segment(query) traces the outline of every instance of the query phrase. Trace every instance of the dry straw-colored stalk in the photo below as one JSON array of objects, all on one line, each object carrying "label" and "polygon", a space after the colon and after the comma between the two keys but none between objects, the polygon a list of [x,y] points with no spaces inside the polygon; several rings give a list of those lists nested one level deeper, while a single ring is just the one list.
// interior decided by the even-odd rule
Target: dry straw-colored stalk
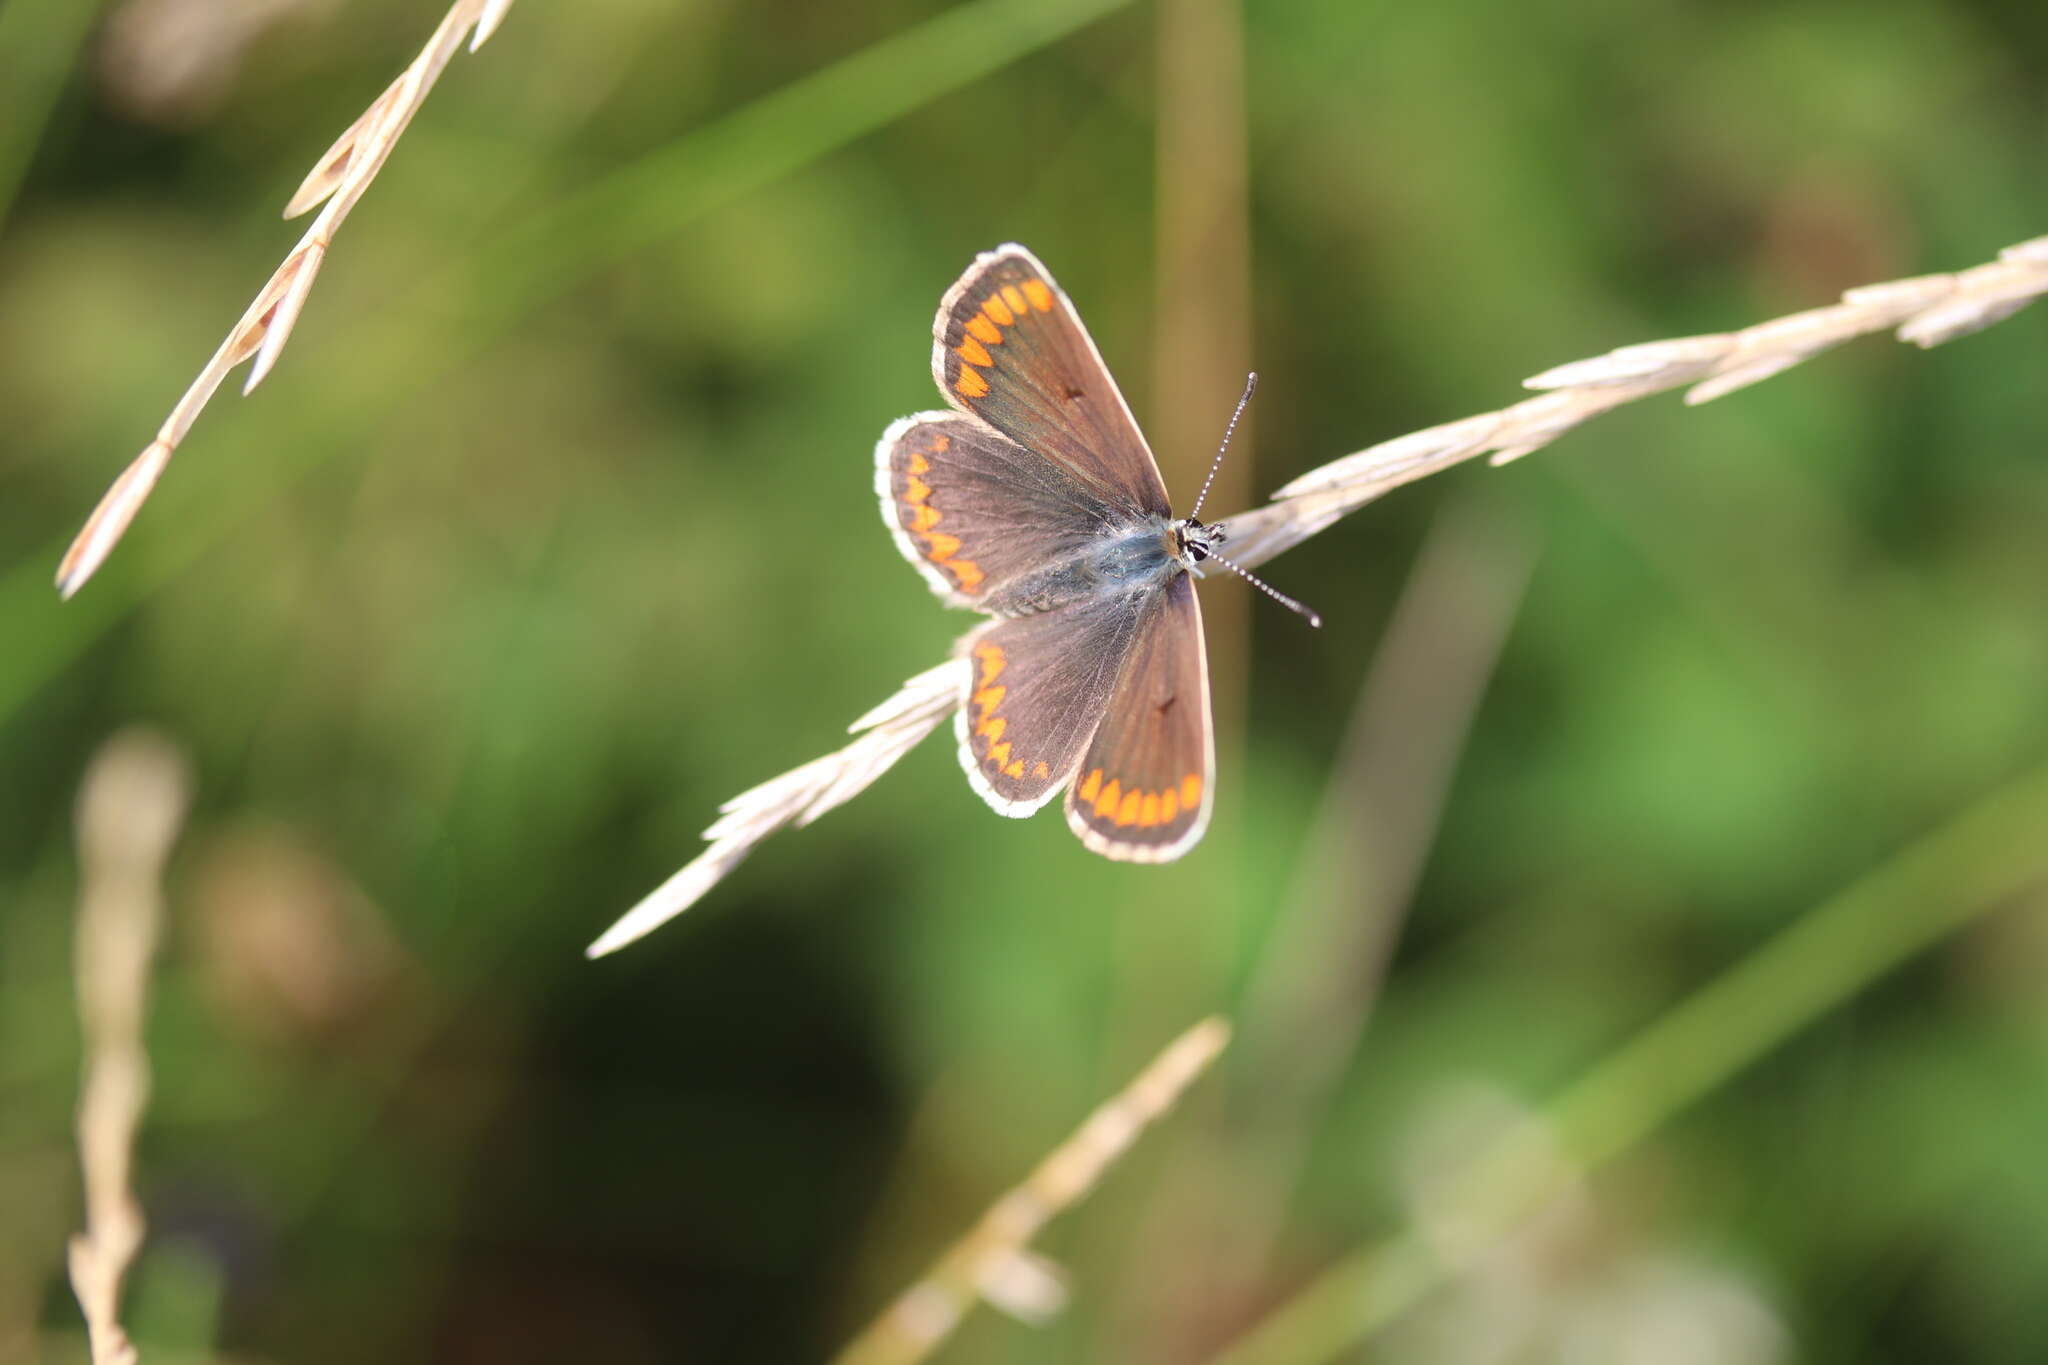
[{"label": "dry straw-colored stalk", "polygon": [[467,33],[472,53],[491,37],[513,0],[456,0],[420,54],[323,156],[286,206],[284,218],[295,218],[326,201],[326,205],[260,292],[171,412],[154,439],[111,486],[65,554],[55,577],[59,593],[68,600],[91,577],[116,545],[154,487],[180,442],[231,369],[254,358],[242,392],[249,394],[272,369],[297,320],[338,227],[368,187]]},{"label": "dry straw-colored stalk", "polygon": [[[1701,403],[1765,379],[1855,337],[1893,327],[1900,340],[1928,348],[1992,325],[2048,293],[2048,236],[2006,248],[1995,262],[1953,274],[1932,275],[1850,289],[1839,304],[1790,315],[1734,332],[1626,346],[1592,359],[1557,366],[1524,382],[1541,395],[1500,410],[1387,440],[1303,474],[1276,492],[1267,506],[1226,518],[1232,561],[1248,568],[1261,564],[1396,488],[1483,454],[1496,467],[1533,452],[1601,413],[1658,392],[1690,384],[1687,404]],[[853,745],[810,763],[726,803],[723,818],[704,834],[714,845],[625,915],[587,950],[592,958],[625,946],[694,904],[768,835],[790,824],[804,824],[859,793],[940,724],[962,702],[965,675],[957,660],[919,675],[851,728],[876,728]]]},{"label": "dry straw-colored stalk", "polygon": [[1951,274],[1930,275],[1850,289],[1839,303],[1764,322],[1740,331],[1626,346],[1597,357],[1555,367],[1523,382],[1542,394],[1500,410],[1401,436],[1339,459],[1292,480],[1274,494],[1272,505],[1228,520],[1234,561],[1260,564],[1395,488],[1483,454],[1497,467],[1539,449],[1595,416],[1646,396],[1687,385],[1686,403],[1698,405],[1760,381],[1856,337],[1892,328],[1900,340],[1928,348],[1992,325],[2048,293],[2048,236],[2007,247],[1993,263]]},{"label": "dry straw-colored stalk", "polygon": [[592,959],[626,946],[694,904],[745,858],[758,843],[784,827],[805,825],[860,793],[956,710],[970,671],[967,660],[956,657],[907,681],[898,693],[848,726],[859,737],[843,749],[768,781],[722,804],[720,818],[703,833],[711,846],[635,906],[587,949]]},{"label": "dry straw-colored stalk", "polygon": [[1128,1087],[1099,1108],[1017,1186],[991,1206],[969,1232],[836,1357],[836,1365],[908,1365],[926,1358],[952,1331],[981,1298],[1027,1321],[1041,1321],[1059,1311],[1067,1297],[1059,1270],[1030,1250],[1030,1243],[1052,1218],[1087,1195],[1104,1173],[1221,1053],[1231,1037],[1228,1021],[1212,1015],[1174,1040]]},{"label": "dry straw-colored stalk", "polygon": [[132,731],[112,739],[93,762],[80,795],[78,827],[82,879],[75,966],[86,1063],[76,1124],[84,1188],[86,1225],[69,1246],[69,1274],[88,1326],[93,1365],[131,1365],[137,1355],[118,1318],[122,1281],[144,1237],[144,1219],[132,1189],[133,1142],[151,1082],[142,1034],[149,970],[162,919],[161,876],[188,802],[184,760],[165,740]]}]

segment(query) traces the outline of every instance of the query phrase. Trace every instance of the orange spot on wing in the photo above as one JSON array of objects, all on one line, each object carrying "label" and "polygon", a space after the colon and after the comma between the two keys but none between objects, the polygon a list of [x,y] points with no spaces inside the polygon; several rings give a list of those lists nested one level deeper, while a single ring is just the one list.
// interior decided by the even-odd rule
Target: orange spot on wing
[{"label": "orange spot on wing", "polygon": [[1181,805],[1193,809],[1199,805],[1203,788],[1203,778],[1196,774],[1189,774],[1182,779],[1180,786]]},{"label": "orange spot on wing", "polygon": [[992,743],[988,751],[988,759],[999,768],[1011,761],[1012,745],[1006,741]]},{"label": "orange spot on wing", "polygon": [[1054,302],[1052,292],[1044,282],[1034,279],[1025,282],[1021,287],[1024,293],[1036,309],[1043,312],[1051,312]]},{"label": "orange spot on wing", "polygon": [[1002,648],[992,643],[985,642],[976,645],[973,652],[981,664],[979,685],[985,689],[1006,667],[1006,657]]},{"label": "orange spot on wing", "polygon": [[913,510],[908,524],[910,530],[921,534],[927,532],[942,519],[938,510],[928,505],[918,505]]},{"label": "orange spot on wing", "polygon": [[912,450],[909,455],[908,466],[909,473],[913,475],[921,475],[929,471],[930,463],[924,454]]},{"label": "orange spot on wing", "polygon": [[930,486],[921,479],[913,475],[906,479],[904,494],[907,501],[914,503],[923,503],[929,499],[931,492]]},{"label": "orange spot on wing", "polygon": [[989,392],[989,386],[985,377],[973,366],[962,363],[956,382],[956,389],[967,398],[978,398],[984,396]]},{"label": "orange spot on wing", "polygon": [[1024,773],[1024,764],[1022,760],[1016,760],[1003,769],[1004,773],[1013,778],[1021,778]]},{"label": "orange spot on wing", "polygon": [[999,716],[982,720],[976,727],[976,733],[987,737],[992,745],[1001,739],[1007,727],[1007,719]]},{"label": "orange spot on wing", "polygon": [[946,566],[954,572],[960,591],[972,593],[987,576],[974,561],[962,559],[954,559]]},{"label": "orange spot on wing", "polygon": [[959,538],[943,532],[931,532],[927,538],[927,553],[933,561],[943,563],[957,553],[961,545]]},{"label": "orange spot on wing", "polygon": [[1164,824],[1172,822],[1179,813],[1180,805],[1178,793],[1170,788],[1162,794],[1160,804],[1160,823]]},{"label": "orange spot on wing", "polygon": [[997,345],[1002,343],[1002,330],[992,321],[978,313],[965,323],[965,330],[973,338],[986,345]]},{"label": "orange spot on wing", "polygon": [[1044,779],[1050,776],[1049,769],[1047,763],[1043,761],[1039,761],[1033,765],[1032,773],[1034,777],[1040,779]]},{"label": "orange spot on wing", "polygon": [[1004,328],[1015,324],[1015,315],[1001,297],[993,295],[983,303],[983,313],[991,320]]},{"label": "orange spot on wing", "polygon": [[1029,305],[1021,291],[1016,286],[1004,286],[1001,291],[1002,299],[1013,313],[1020,316],[1027,314],[1030,310]]},{"label": "orange spot on wing", "polygon": [[1094,803],[1094,811],[1097,817],[1107,819],[1113,818],[1121,796],[1120,782],[1112,778],[1099,792]]},{"label": "orange spot on wing", "polygon": [[979,719],[985,721],[990,714],[999,707],[1006,693],[1006,688],[999,686],[984,686],[973,694],[972,700],[980,710]]},{"label": "orange spot on wing", "polygon": [[992,365],[992,359],[985,346],[970,336],[955,350],[964,360],[978,366],[986,367]]},{"label": "orange spot on wing", "polygon": [[1137,820],[1142,806],[1142,793],[1135,788],[1124,794],[1117,810],[1115,818],[1119,826],[1134,824]]},{"label": "orange spot on wing", "polygon": [[1082,802],[1093,802],[1099,791],[1103,775],[1100,768],[1090,771],[1077,790],[1077,801]]},{"label": "orange spot on wing", "polygon": [[1137,817],[1137,824],[1142,828],[1151,828],[1160,824],[1161,797],[1159,793],[1145,792]]}]

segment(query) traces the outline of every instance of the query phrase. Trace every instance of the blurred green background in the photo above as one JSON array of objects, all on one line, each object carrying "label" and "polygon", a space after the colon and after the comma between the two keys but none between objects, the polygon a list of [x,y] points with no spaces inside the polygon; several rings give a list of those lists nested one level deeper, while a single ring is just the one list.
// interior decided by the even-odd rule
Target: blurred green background
[{"label": "blurred green background", "polygon": [[[871,443],[894,416],[931,406],[930,315],[976,250],[1025,241],[1076,298],[1186,501],[1250,363],[1263,382],[1224,512],[1341,453],[1514,401],[1524,375],[1620,344],[1745,326],[1877,280],[1971,266],[2048,229],[2048,11],[2032,0],[1778,4],[1004,3],[518,5],[482,53],[458,57],[344,230],[278,369],[248,401],[223,390],[106,571],[67,606],[47,586],[62,546],[295,240],[276,215],[314,159],[411,58],[440,14],[399,0],[13,0],[0,10],[0,1337],[7,1359],[82,1359],[61,1253],[75,1220],[72,801],[86,760],[117,727],[145,720],[187,748],[197,777],[148,1035],[158,1072],[137,1175],[152,1227],[127,1314],[149,1361],[798,1361],[826,1357],[1176,1032],[1218,1010],[1241,1030],[1220,1069],[1039,1245],[1072,1273],[1073,1304],[1042,1329],[976,1313],[948,1360],[1201,1362],[1256,1327],[1239,1360],[2036,1362],[2048,1357],[2048,809],[2031,792],[2048,757],[2048,418],[2038,313],[1928,354],[1873,338],[1697,411],[1664,397],[1620,410],[1511,468],[1453,470],[1359,512],[1264,571],[1327,618],[1319,633],[1224,581],[1203,588],[1220,688],[1220,808],[1206,842],[1171,869],[1120,867],[1085,854],[1057,817],[999,821],[968,790],[943,735],[816,828],[779,835],[694,911],[618,957],[586,964],[581,947],[695,851],[719,801],[814,756],[965,628],[898,558],[872,507]],[[1509,1238],[1471,1234],[1460,1157],[1561,1094],[1566,1147],[1613,1157]],[[1287,1304],[1327,1268],[1389,1239],[1439,1268],[1414,1310],[1380,1322],[1371,1272],[1308,1321]],[[1780,961],[1677,1034],[1651,1030],[1721,971]],[[1649,1039],[1662,1049],[1575,1108],[1571,1086]],[[1880,921],[1935,945],[1885,972]],[[1825,909],[1858,884],[1879,907],[1861,921]]]}]

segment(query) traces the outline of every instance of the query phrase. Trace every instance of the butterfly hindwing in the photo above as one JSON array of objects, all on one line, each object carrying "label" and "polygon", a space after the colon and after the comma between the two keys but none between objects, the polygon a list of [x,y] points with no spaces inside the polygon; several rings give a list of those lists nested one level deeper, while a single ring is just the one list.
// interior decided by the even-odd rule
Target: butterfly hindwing
[{"label": "butterfly hindwing", "polygon": [[1206,829],[1213,801],[1213,739],[1204,638],[1191,578],[1177,573],[1157,594],[1128,650],[1128,658],[1068,793],[1065,807],[1069,825],[1088,848],[1113,859],[1141,862],[1171,862],[1193,847]]},{"label": "butterfly hindwing", "polygon": [[917,414],[890,425],[876,448],[876,486],[885,519],[899,548],[937,593],[958,605],[982,607],[1014,577],[1080,551],[1101,529],[1111,509],[1060,467],[1026,450],[973,418],[947,412]]},{"label": "butterfly hindwing", "polygon": [[1016,443],[1059,465],[1106,499],[1131,510],[1169,515],[1167,496],[1157,465],[1130,411],[1073,305],[1031,253],[1014,243],[980,255],[943,299],[935,324],[934,376],[950,405],[978,417]]},{"label": "butterfly hindwing", "polygon": [[1056,610],[997,621],[961,642],[973,667],[956,725],[961,762],[976,790],[1001,814],[1022,817],[1042,808],[1066,784],[1101,721],[1155,594],[1082,601]]}]

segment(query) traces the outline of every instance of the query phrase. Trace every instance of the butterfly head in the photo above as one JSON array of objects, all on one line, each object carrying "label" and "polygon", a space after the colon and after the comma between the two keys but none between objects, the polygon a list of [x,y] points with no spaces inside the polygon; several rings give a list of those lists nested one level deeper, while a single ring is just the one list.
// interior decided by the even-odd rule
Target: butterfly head
[{"label": "butterfly head", "polygon": [[1243,567],[1224,557],[1217,548],[1229,538],[1222,524],[1207,525],[1191,516],[1171,524],[1170,533],[1173,554],[1186,571],[1198,578],[1203,576],[1199,563],[1211,560],[1243,578],[1257,589],[1308,620],[1312,626],[1321,626],[1321,618],[1315,611],[1274,588]]},{"label": "butterfly head", "polygon": [[1171,530],[1173,556],[1191,571],[1195,571],[1195,566],[1212,556],[1216,547],[1227,541],[1227,532],[1222,524],[1205,524],[1191,516],[1173,523]]}]

